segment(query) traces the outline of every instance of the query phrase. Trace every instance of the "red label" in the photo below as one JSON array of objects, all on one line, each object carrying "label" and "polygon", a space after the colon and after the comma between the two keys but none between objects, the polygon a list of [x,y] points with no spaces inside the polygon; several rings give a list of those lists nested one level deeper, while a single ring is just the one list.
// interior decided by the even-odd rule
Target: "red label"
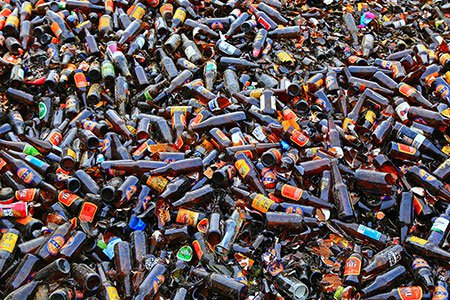
[{"label": "red label", "polygon": [[399,295],[402,300],[418,300],[422,299],[422,288],[418,286],[413,286],[411,287],[401,287],[397,289]]},{"label": "red label", "polygon": [[358,257],[350,256],[347,260],[345,266],[344,272],[344,276],[349,276],[353,275],[357,276],[360,275],[361,265],[362,267],[361,261]]},{"label": "red label", "polygon": [[79,216],[80,221],[91,222],[93,221],[98,208],[98,206],[93,203],[89,202],[84,202],[84,203],[81,209]]},{"label": "red label", "polygon": [[404,95],[404,96],[409,97],[415,92],[415,89],[409,85],[404,83],[402,83],[399,88],[399,92]]},{"label": "red label", "polygon": [[15,198],[20,201],[26,202],[30,202],[34,200],[37,193],[37,189],[33,189],[25,189],[19,190],[15,192]]},{"label": "red label", "polygon": [[58,201],[65,205],[65,206],[69,207],[75,200],[80,199],[82,199],[77,195],[72,193],[66,190],[62,191],[58,194]]},{"label": "red label", "polygon": [[399,151],[405,153],[412,155],[414,155],[417,151],[417,149],[413,147],[404,144],[398,143],[397,143]]},{"label": "red label", "polygon": [[288,185],[286,184],[282,186],[281,191],[281,195],[286,198],[297,201],[299,201],[302,195],[303,191],[303,190],[294,186]]},{"label": "red label", "polygon": [[62,134],[56,131],[54,131],[49,135],[48,140],[52,145],[57,146],[61,143],[63,137]]},{"label": "red label", "polygon": [[307,137],[304,133],[299,130],[295,129],[296,130],[293,130],[290,138],[292,142],[293,142],[299,146],[300,147],[302,147],[306,145],[309,141],[309,137]]},{"label": "red label", "polygon": [[203,252],[198,241],[196,240],[195,239],[192,243],[194,250],[199,260],[201,260],[202,257],[204,253]]}]

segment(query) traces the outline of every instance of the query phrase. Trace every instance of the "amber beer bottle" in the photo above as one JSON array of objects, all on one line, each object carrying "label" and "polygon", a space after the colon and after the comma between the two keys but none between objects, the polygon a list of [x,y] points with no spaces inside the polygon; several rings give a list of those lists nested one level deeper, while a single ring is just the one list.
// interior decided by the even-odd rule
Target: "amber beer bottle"
[{"label": "amber beer bottle", "polygon": [[103,267],[102,264],[98,264],[97,267],[98,273],[100,277],[102,288],[102,294],[105,300],[115,300],[120,299],[119,294],[116,288],[108,278],[107,278]]},{"label": "amber beer bottle", "polygon": [[359,240],[366,241],[378,247],[384,247],[388,240],[388,236],[378,231],[364,225],[355,223],[345,223],[338,220],[331,220],[330,222],[334,225],[338,226],[342,230],[351,237]]},{"label": "amber beer bottle", "polygon": [[441,197],[450,203],[450,192],[446,189],[445,184],[434,176],[429,173],[425,170],[417,166],[412,166],[408,171],[406,175],[414,182],[424,187],[430,194]]},{"label": "amber beer bottle", "polygon": [[238,172],[243,179],[254,189],[260,193],[266,195],[265,189],[259,178],[257,173],[256,168],[246,154],[240,152],[235,155],[235,162],[234,164]]},{"label": "amber beer bottle", "polygon": [[441,261],[450,262],[450,253],[442,249],[437,245],[424,239],[420,238],[416,236],[411,236],[406,239],[406,249],[412,253],[423,256],[427,258],[433,259]]},{"label": "amber beer bottle", "polygon": [[404,253],[404,248],[400,245],[393,245],[384,249],[376,254],[372,259],[362,270],[362,276],[371,278],[381,273],[385,270],[394,266],[399,263]]},{"label": "amber beer bottle", "polygon": [[0,240],[0,272],[3,272],[13,260],[17,242],[20,235],[19,231],[13,228],[11,228],[3,234]]},{"label": "amber beer bottle", "polygon": [[330,208],[333,206],[331,204],[320,199],[312,195],[305,190],[303,190],[295,186],[294,186],[280,182],[276,186],[274,192],[275,196],[280,197],[294,201],[297,201],[303,204],[311,205],[315,207]]},{"label": "amber beer bottle", "polygon": [[43,259],[47,261],[53,260],[57,255],[66,242],[72,230],[73,226],[72,222],[66,222],[58,227],[57,229],[53,231],[46,242],[41,245],[36,251],[36,255]]},{"label": "amber beer bottle", "polygon": [[416,148],[422,152],[435,158],[440,160],[444,160],[448,158],[448,156],[440,150],[428,139],[423,135],[411,129],[400,123],[396,122],[393,128],[393,132],[398,140],[399,140]]},{"label": "amber beer bottle", "polygon": [[345,221],[350,221],[354,220],[354,211],[350,196],[348,189],[346,185],[343,181],[342,176],[340,172],[337,159],[333,159],[331,162],[331,170],[332,174],[333,184],[332,192],[333,198],[338,209],[338,218]]},{"label": "amber beer bottle", "polygon": [[400,265],[395,267],[396,268],[391,269],[385,273],[378,276],[376,278],[373,282],[361,290],[361,294],[365,297],[369,297],[386,291],[394,287],[399,285],[407,274],[406,268]]},{"label": "amber beer bottle", "polygon": [[203,166],[203,162],[201,158],[188,158],[190,159],[185,159],[173,162],[170,163],[162,167],[157,168],[149,171],[148,174],[151,176],[157,176],[161,175],[168,176],[176,176],[188,173],[196,172],[202,170]]},{"label": "amber beer bottle", "polygon": [[131,258],[131,249],[129,243],[124,241],[121,241],[114,245],[114,256],[116,269],[119,283],[121,287],[122,293],[127,299],[131,298],[132,292],[131,271],[132,273]]},{"label": "amber beer bottle", "polygon": [[411,266],[416,282],[420,283],[423,287],[429,290],[433,290],[434,288],[434,280],[431,268],[428,264],[427,261],[422,258],[418,257],[413,257],[412,261],[411,262]]},{"label": "amber beer bottle", "polygon": [[383,300],[387,299],[394,300],[405,300],[407,299],[411,300],[415,300],[426,299],[422,297],[424,296],[422,288],[419,286],[404,286],[402,287],[396,288],[387,293],[378,294],[373,296],[364,298],[366,300]]},{"label": "amber beer bottle", "polygon": [[206,284],[208,288],[214,291],[219,292],[223,295],[227,295],[226,298],[233,299],[244,300],[247,296],[248,291],[248,287],[246,284],[239,282],[234,279],[224,275],[217,273],[209,273],[202,269],[197,268],[191,271],[191,273],[194,276],[199,277],[204,279]]},{"label": "amber beer bottle", "polygon": [[43,177],[26,163],[24,161],[15,158],[9,154],[2,150],[0,150],[0,157],[4,159],[4,160],[8,165],[11,171],[15,173],[24,183],[31,187],[36,187],[43,182]]},{"label": "amber beer bottle", "polygon": [[363,263],[363,258],[361,254],[361,249],[360,245],[356,244],[354,246],[353,252],[347,259],[345,264],[344,273],[344,284],[353,286],[358,287],[360,284],[361,275],[361,271]]}]

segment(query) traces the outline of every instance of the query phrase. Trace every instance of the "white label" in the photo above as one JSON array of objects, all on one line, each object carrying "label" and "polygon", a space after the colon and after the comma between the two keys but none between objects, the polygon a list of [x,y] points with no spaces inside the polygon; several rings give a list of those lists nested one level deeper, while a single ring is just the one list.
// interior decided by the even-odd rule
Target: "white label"
[{"label": "white label", "polygon": [[187,57],[189,60],[194,56],[196,55],[196,52],[194,48],[192,47],[194,46],[189,46],[185,49],[185,53]]},{"label": "white label", "polygon": [[407,115],[410,108],[410,105],[406,102],[402,102],[402,103],[398,105],[395,109],[396,112],[399,117],[400,117],[401,121],[404,121],[408,119],[408,117]]},{"label": "white label", "polygon": [[438,217],[435,221],[431,229],[432,231],[436,231],[441,233],[445,233],[447,229],[448,225],[450,222],[450,221],[444,218],[440,217]]},{"label": "white label", "polygon": [[266,138],[266,137],[263,131],[261,126],[256,126],[258,127],[255,127],[252,133],[255,138],[260,141],[264,141]]},{"label": "white label", "polygon": [[412,143],[412,146],[416,148],[416,149],[420,149],[419,148],[422,144],[425,139],[426,139],[425,136],[421,135],[422,134],[417,134],[417,135],[414,139]]}]

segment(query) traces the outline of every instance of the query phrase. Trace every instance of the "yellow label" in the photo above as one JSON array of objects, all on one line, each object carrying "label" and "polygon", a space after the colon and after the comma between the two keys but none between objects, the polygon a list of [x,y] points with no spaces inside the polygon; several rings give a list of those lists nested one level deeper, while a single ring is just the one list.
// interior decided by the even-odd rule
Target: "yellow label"
[{"label": "yellow label", "polygon": [[291,62],[291,63],[295,62],[295,60],[290,53],[283,51],[277,54],[278,59],[282,62]]},{"label": "yellow label", "polygon": [[3,235],[0,241],[0,251],[6,251],[10,253],[12,253],[15,247],[18,237],[18,235],[13,233],[7,233]]},{"label": "yellow label", "polygon": [[448,145],[444,146],[442,149],[442,153],[443,151],[446,155],[450,155],[450,146],[446,146]]},{"label": "yellow label", "polygon": [[372,111],[368,110],[370,111],[367,111],[366,116],[365,115],[366,120],[372,124],[373,124],[376,118],[376,114]]},{"label": "yellow label", "polygon": [[139,6],[137,6],[132,15],[133,18],[138,19],[142,19],[142,18],[145,14],[145,9]]},{"label": "yellow label", "polygon": [[184,21],[186,17],[186,13],[185,11],[181,9],[177,9],[174,14],[173,19],[178,19],[182,21],[180,22],[184,22]]},{"label": "yellow label", "polygon": [[106,289],[107,294],[109,299],[112,300],[120,300],[120,298],[117,289],[113,286],[108,286]]},{"label": "yellow label", "polygon": [[263,213],[266,213],[274,202],[274,201],[267,197],[261,194],[259,194],[253,199],[252,206],[252,207],[259,211]]},{"label": "yellow label", "polygon": [[19,19],[15,15],[12,15],[8,16],[8,17],[6,21],[5,26],[8,25],[13,25],[14,27],[18,27],[19,23]]},{"label": "yellow label", "polygon": [[241,176],[244,178],[247,176],[250,171],[250,167],[244,159],[240,159],[235,162],[235,166]]},{"label": "yellow label", "polygon": [[413,236],[409,238],[410,241],[421,245],[425,245],[428,241],[424,239],[414,236]]}]

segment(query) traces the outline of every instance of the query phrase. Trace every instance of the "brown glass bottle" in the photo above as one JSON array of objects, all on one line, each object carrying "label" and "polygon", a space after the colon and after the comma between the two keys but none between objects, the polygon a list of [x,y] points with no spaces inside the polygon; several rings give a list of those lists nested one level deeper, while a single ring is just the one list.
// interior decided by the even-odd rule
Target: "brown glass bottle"
[{"label": "brown glass bottle", "polygon": [[254,189],[260,193],[266,195],[265,189],[259,178],[257,173],[256,168],[246,154],[240,152],[235,155],[235,161],[234,166],[235,164],[236,169],[240,175],[244,180],[246,182]]},{"label": "brown glass bottle", "polygon": [[344,183],[339,169],[338,162],[335,158],[331,162],[331,168],[333,183],[332,193],[335,204],[338,209],[338,218],[345,221],[353,221],[355,219],[353,206],[348,189],[345,183]]}]

